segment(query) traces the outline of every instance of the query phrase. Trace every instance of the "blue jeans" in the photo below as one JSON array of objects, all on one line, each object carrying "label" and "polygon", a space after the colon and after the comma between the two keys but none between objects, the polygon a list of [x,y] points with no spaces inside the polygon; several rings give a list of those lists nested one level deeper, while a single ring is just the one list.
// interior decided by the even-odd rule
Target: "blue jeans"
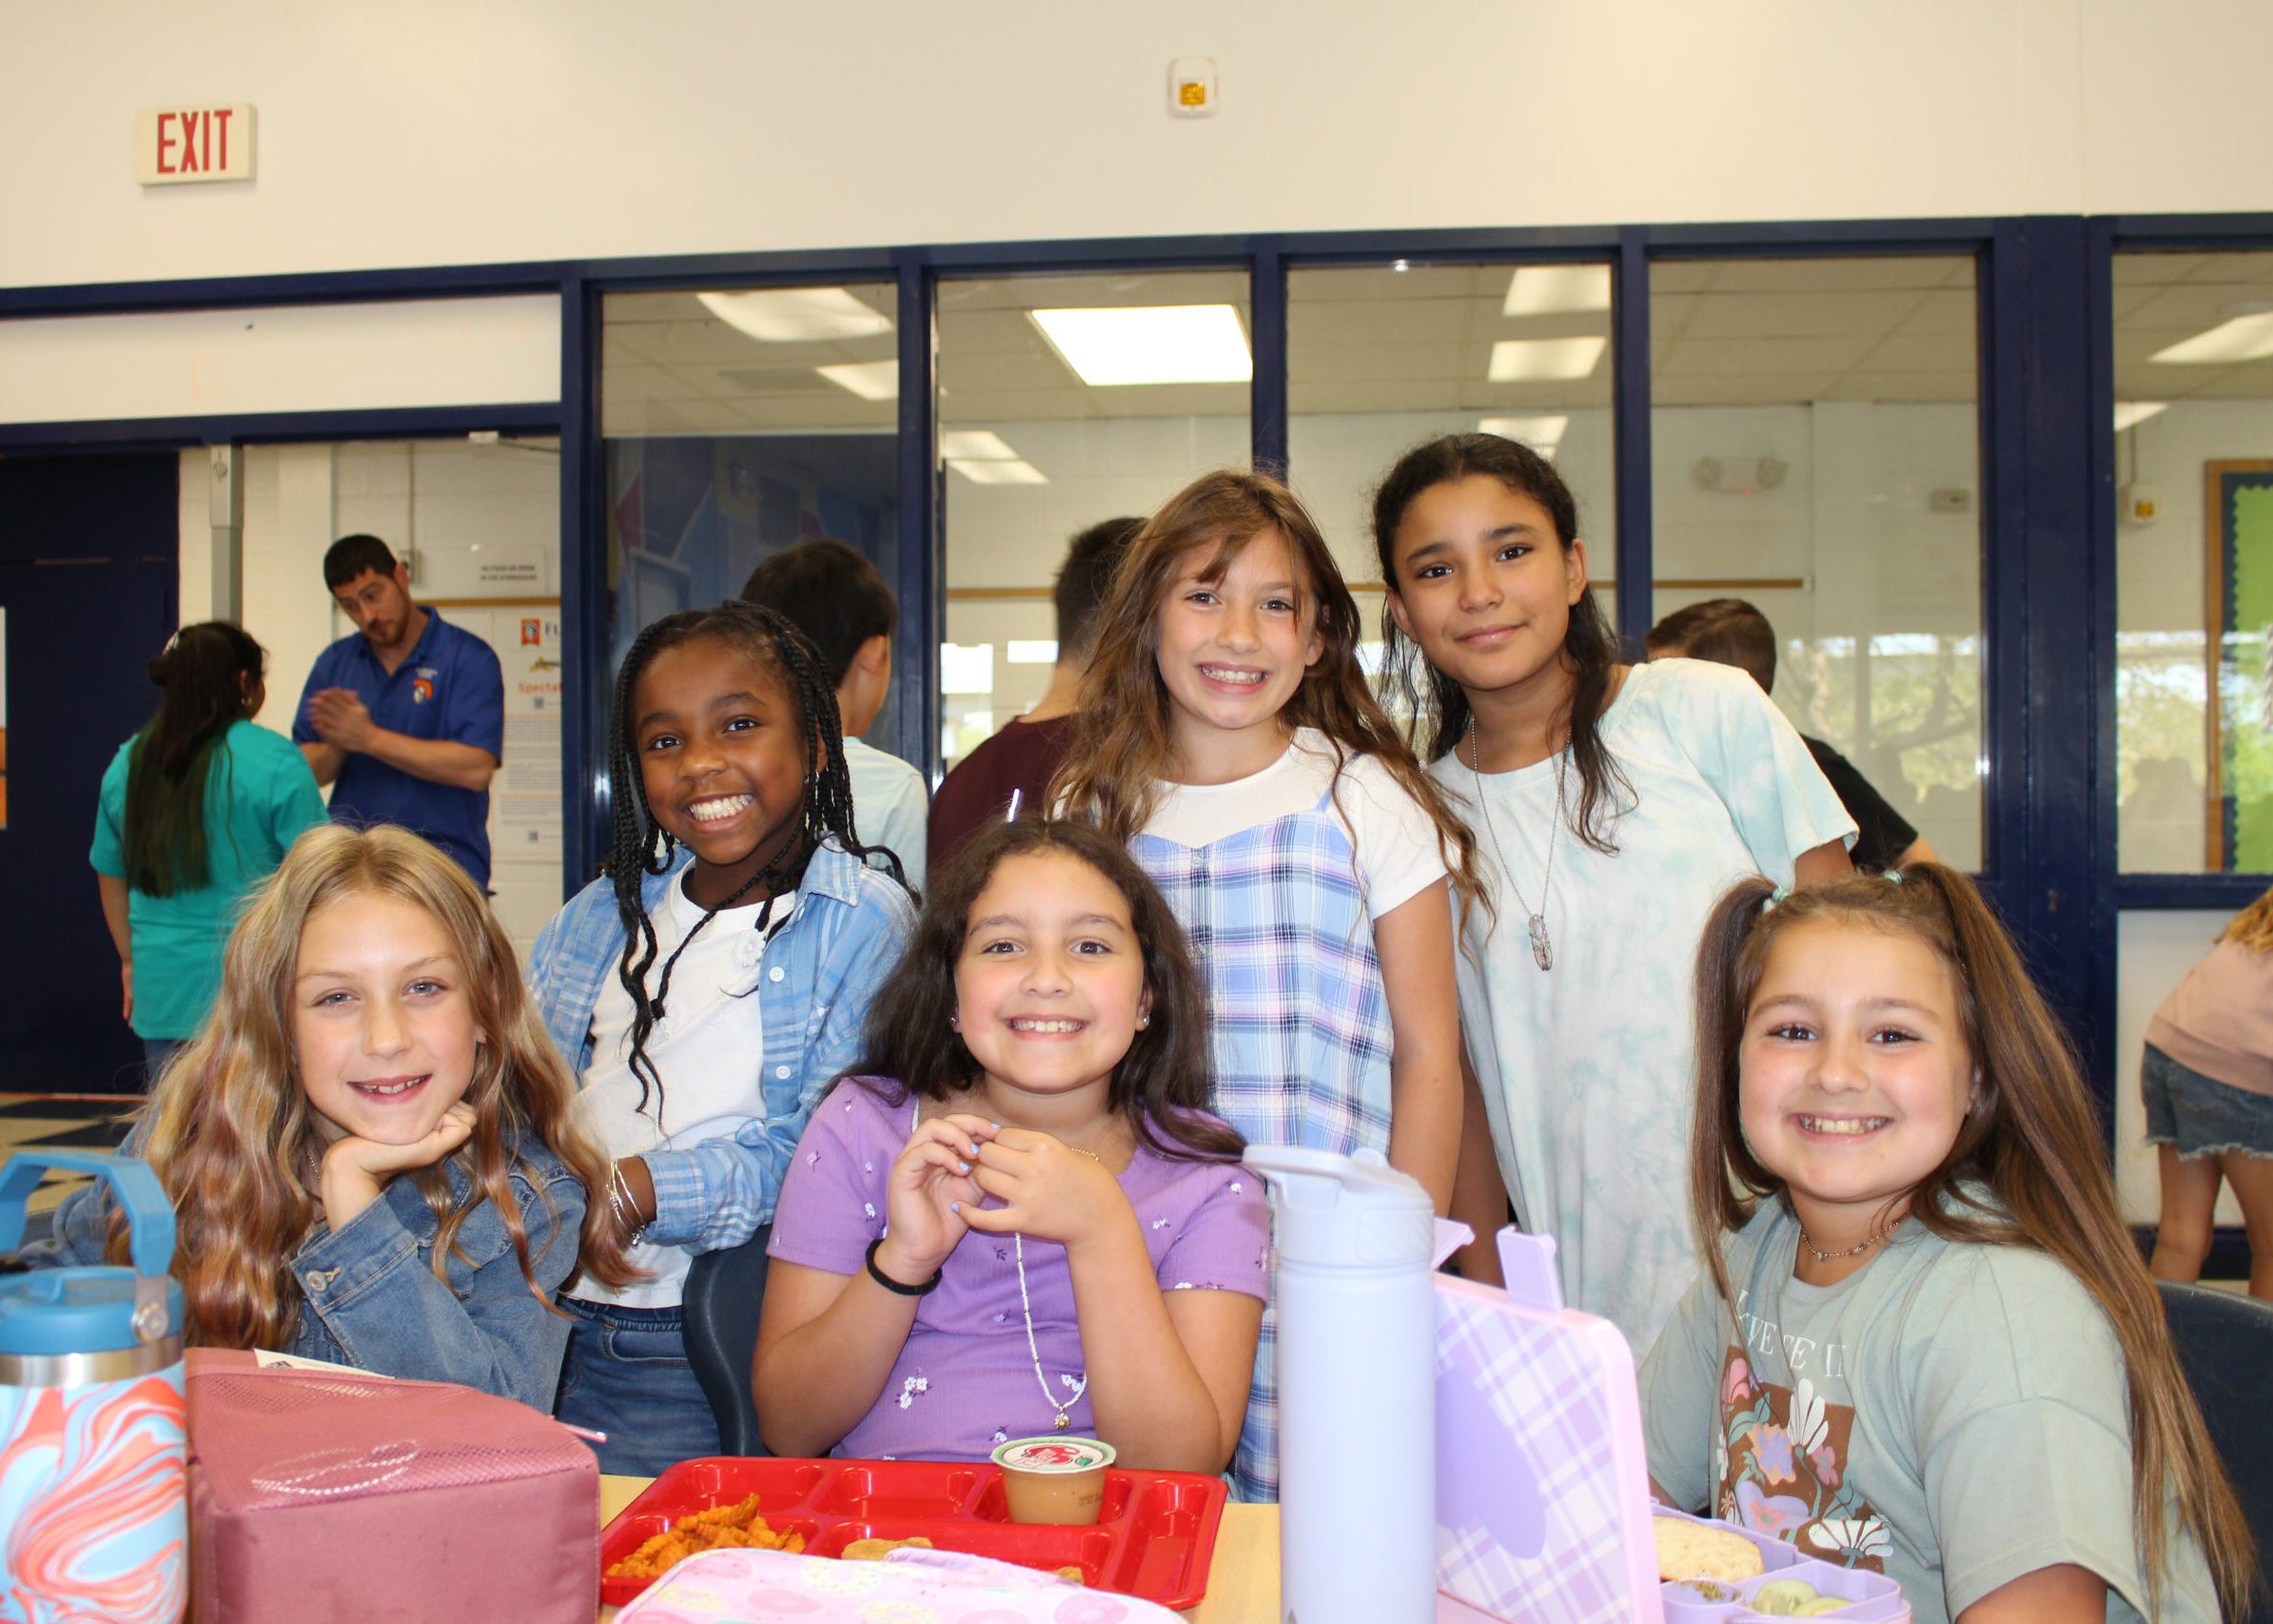
[{"label": "blue jeans", "polygon": [[721,1442],[714,1412],[686,1357],[681,1308],[631,1308],[563,1297],[559,1304],[574,1318],[554,1414],[564,1423],[608,1434],[607,1442],[592,1444],[603,1473],[653,1477],[681,1460],[718,1454]]},{"label": "blue jeans", "polygon": [[153,1083],[177,1052],[187,1045],[188,1039],[159,1039],[144,1038],[142,1042],[145,1058],[146,1086]]}]

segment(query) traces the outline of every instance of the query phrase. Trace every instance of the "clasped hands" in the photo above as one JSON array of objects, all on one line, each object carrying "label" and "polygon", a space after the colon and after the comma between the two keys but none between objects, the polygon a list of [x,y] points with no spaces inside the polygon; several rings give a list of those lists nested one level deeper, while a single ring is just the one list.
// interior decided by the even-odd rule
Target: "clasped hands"
[{"label": "clasped hands", "polygon": [[336,687],[320,690],[309,696],[306,708],[308,721],[323,742],[347,751],[360,753],[366,751],[377,729],[369,711],[362,697],[354,689]]},{"label": "clasped hands", "polygon": [[876,1253],[876,1264],[894,1280],[914,1285],[931,1278],[968,1232],[1011,1233],[1060,1242],[1071,1254],[1134,1218],[1118,1182],[1094,1156],[1040,1131],[998,1125],[970,1113],[950,1113],[919,1124],[891,1169],[887,1188],[888,1231]]}]

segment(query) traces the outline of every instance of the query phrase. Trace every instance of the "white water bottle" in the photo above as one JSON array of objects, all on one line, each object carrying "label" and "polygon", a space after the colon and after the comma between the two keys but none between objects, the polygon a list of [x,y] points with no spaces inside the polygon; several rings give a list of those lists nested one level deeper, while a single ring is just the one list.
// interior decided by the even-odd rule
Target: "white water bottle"
[{"label": "white water bottle", "polygon": [[1367,1150],[1352,1156],[1290,1147],[1249,1146],[1244,1160],[1267,1181],[1274,1228],[1282,1516],[1282,1600],[1284,1624],[1429,1624],[1436,1618],[1434,1209],[1421,1185]]}]

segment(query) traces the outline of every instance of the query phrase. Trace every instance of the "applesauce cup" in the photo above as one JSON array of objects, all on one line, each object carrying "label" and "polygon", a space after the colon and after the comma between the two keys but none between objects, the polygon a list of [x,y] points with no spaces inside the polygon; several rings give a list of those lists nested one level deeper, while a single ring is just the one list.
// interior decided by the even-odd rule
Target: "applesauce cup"
[{"label": "applesauce cup", "polygon": [[1003,1469],[1007,1508],[1012,1522],[1063,1525],[1091,1525],[1099,1521],[1104,1498],[1105,1472],[1117,1456],[1112,1447],[1096,1439],[1051,1435],[1009,1440],[994,1448],[990,1458]]}]

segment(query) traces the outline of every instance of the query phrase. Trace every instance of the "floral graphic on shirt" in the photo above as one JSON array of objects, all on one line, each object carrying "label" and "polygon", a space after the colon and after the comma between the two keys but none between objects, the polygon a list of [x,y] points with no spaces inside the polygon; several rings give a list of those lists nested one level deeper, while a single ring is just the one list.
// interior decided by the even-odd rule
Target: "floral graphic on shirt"
[{"label": "floral graphic on shirt", "polygon": [[1740,1348],[1732,1347],[1725,1358],[1714,1453],[1716,1516],[1788,1541],[1818,1559],[1882,1573],[1891,1538],[1884,1521],[1848,1480],[1845,1468],[1853,1420],[1852,1407],[1827,1402],[1811,1379],[1802,1376],[1789,1388],[1762,1381]]}]

